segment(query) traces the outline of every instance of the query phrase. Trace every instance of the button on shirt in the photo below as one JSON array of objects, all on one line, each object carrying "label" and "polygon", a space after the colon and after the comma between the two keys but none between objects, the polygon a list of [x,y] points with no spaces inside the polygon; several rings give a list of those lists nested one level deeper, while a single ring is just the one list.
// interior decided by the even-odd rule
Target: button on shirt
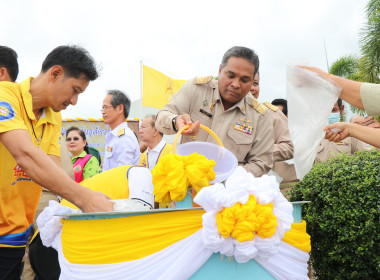
[{"label": "button on shirt", "polygon": [[109,169],[124,165],[138,165],[139,161],[140,153],[139,145],[136,136],[128,126],[127,122],[123,122],[106,135],[105,149],[105,153],[103,167],[103,171],[109,170]]}]

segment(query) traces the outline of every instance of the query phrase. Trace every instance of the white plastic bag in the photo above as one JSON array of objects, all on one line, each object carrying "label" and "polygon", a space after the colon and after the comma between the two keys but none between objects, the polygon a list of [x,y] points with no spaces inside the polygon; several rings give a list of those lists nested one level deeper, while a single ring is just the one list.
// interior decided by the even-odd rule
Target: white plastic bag
[{"label": "white plastic bag", "polygon": [[300,67],[297,65],[307,65],[307,63],[293,60],[287,63],[287,90],[288,112],[288,123],[290,135],[294,145],[294,156],[297,178],[301,180],[310,170],[315,159],[318,147],[325,134],[323,129],[327,124],[328,117],[341,92],[341,88],[329,80],[322,77],[318,74]]}]

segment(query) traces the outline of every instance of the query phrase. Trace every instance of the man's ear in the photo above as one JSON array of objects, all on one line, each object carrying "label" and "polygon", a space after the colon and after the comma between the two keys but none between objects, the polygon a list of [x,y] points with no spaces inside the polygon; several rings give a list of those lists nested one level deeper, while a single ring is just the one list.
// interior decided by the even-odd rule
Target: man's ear
[{"label": "man's ear", "polygon": [[55,82],[59,77],[64,75],[64,71],[62,67],[58,65],[56,65],[52,67],[48,70],[49,72],[49,79],[51,82]]},{"label": "man's ear", "polygon": [[120,105],[117,105],[116,110],[117,108],[117,112],[122,114],[124,117],[124,111],[123,113],[124,107],[122,104],[118,104]]},{"label": "man's ear", "polygon": [[10,81],[9,75],[6,68],[5,67],[1,67],[0,70],[0,81]]}]

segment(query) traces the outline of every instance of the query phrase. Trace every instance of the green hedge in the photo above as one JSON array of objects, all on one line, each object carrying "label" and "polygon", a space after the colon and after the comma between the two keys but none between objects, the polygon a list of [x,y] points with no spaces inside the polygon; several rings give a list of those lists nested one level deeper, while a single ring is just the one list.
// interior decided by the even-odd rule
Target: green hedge
[{"label": "green hedge", "polygon": [[318,279],[380,279],[380,252],[379,248],[380,238],[379,222],[380,180],[380,152],[377,150],[369,152],[360,152],[352,156],[342,155],[327,162],[315,165],[312,169],[291,191],[291,201],[308,200],[312,202],[303,207],[303,217],[307,222],[307,231],[311,236],[312,249],[310,256],[315,271],[314,276]]}]

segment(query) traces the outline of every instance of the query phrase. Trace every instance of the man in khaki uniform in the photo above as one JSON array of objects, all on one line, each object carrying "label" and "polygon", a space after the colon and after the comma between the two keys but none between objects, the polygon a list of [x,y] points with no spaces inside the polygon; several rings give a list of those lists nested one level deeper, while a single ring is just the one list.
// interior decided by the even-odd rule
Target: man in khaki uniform
[{"label": "man in khaki uniform", "polygon": [[[351,155],[359,151],[365,150],[365,146],[363,142],[355,138],[348,137],[343,140],[336,143],[325,139],[322,140],[318,149],[316,158],[315,162],[325,162],[329,159],[335,157],[339,154],[342,153],[346,154]],[[329,124],[336,123],[334,122],[339,122],[344,112],[344,106],[340,97],[335,104],[329,117]],[[334,119],[334,115],[336,115],[337,119]]]},{"label": "man in khaki uniform", "polygon": [[[274,141],[273,158],[274,164],[273,171],[277,173],[283,180],[280,186],[281,191],[284,193],[283,190],[289,190],[289,182],[297,182],[298,180],[296,176],[294,165],[286,162],[285,161],[292,159],[294,154],[294,147],[292,142],[290,136],[288,128],[288,119],[279,108],[267,102],[262,103],[268,108],[271,113],[273,122],[274,136]],[[258,99],[260,91],[260,82],[259,84],[260,77],[258,72],[255,76],[253,85],[252,86],[250,92],[254,97],[254,98]]]},{"label": "man in khaki uniform", "polygon": [[[267,102],[262,103],[268,108],[271,113],[273,122],[274,136],[274,140],[273,161],[275,162],[288,160],[293,158],[294,147],[292,142],[290,136],[288,128],[288,120],[281,110],[277,107],[266,101]],[[259,76],[259,71],[255,76],[253,84],[249,92],[255,97],[253,98],[258,99],[260,91]]]},{"label": "man in khaki uniform", "polygon": [[349,155],[351,155],[355,153],[356,152],[365,150],[365,146],[363,142],[355,138],[349,137],[348,137],[343,140],[336,143],[325,139],[322,140],[317,152],[316,160],[314,161],[319,162],[326,162],[328,159],[333,158],[342,153]]},{"label": "man in khaki uniform", "polygon": [[273,147],[274,141],[272,120],[270,113],[266,107],[253,98],[249,91],[253,83],[254,76],[259,67],[259,59],[253,50],[243,47],[233,47],[225,53],[219,69],[219,80],[213,80],[211,76],[206,78],[198,78],[188,81],[173,97],[172,101],[168,104],[157,114],[156,128],[164,134],[172,134],[188,124],[194,125],[184,131],[182,137],[182,143],[198,140],[213,143],[217,143],[207,132],[198,130],[200,123],[210,128],[219,136],[225,147],[235,154],[240,165],[257,177],[264,175],[273,167]]}]

